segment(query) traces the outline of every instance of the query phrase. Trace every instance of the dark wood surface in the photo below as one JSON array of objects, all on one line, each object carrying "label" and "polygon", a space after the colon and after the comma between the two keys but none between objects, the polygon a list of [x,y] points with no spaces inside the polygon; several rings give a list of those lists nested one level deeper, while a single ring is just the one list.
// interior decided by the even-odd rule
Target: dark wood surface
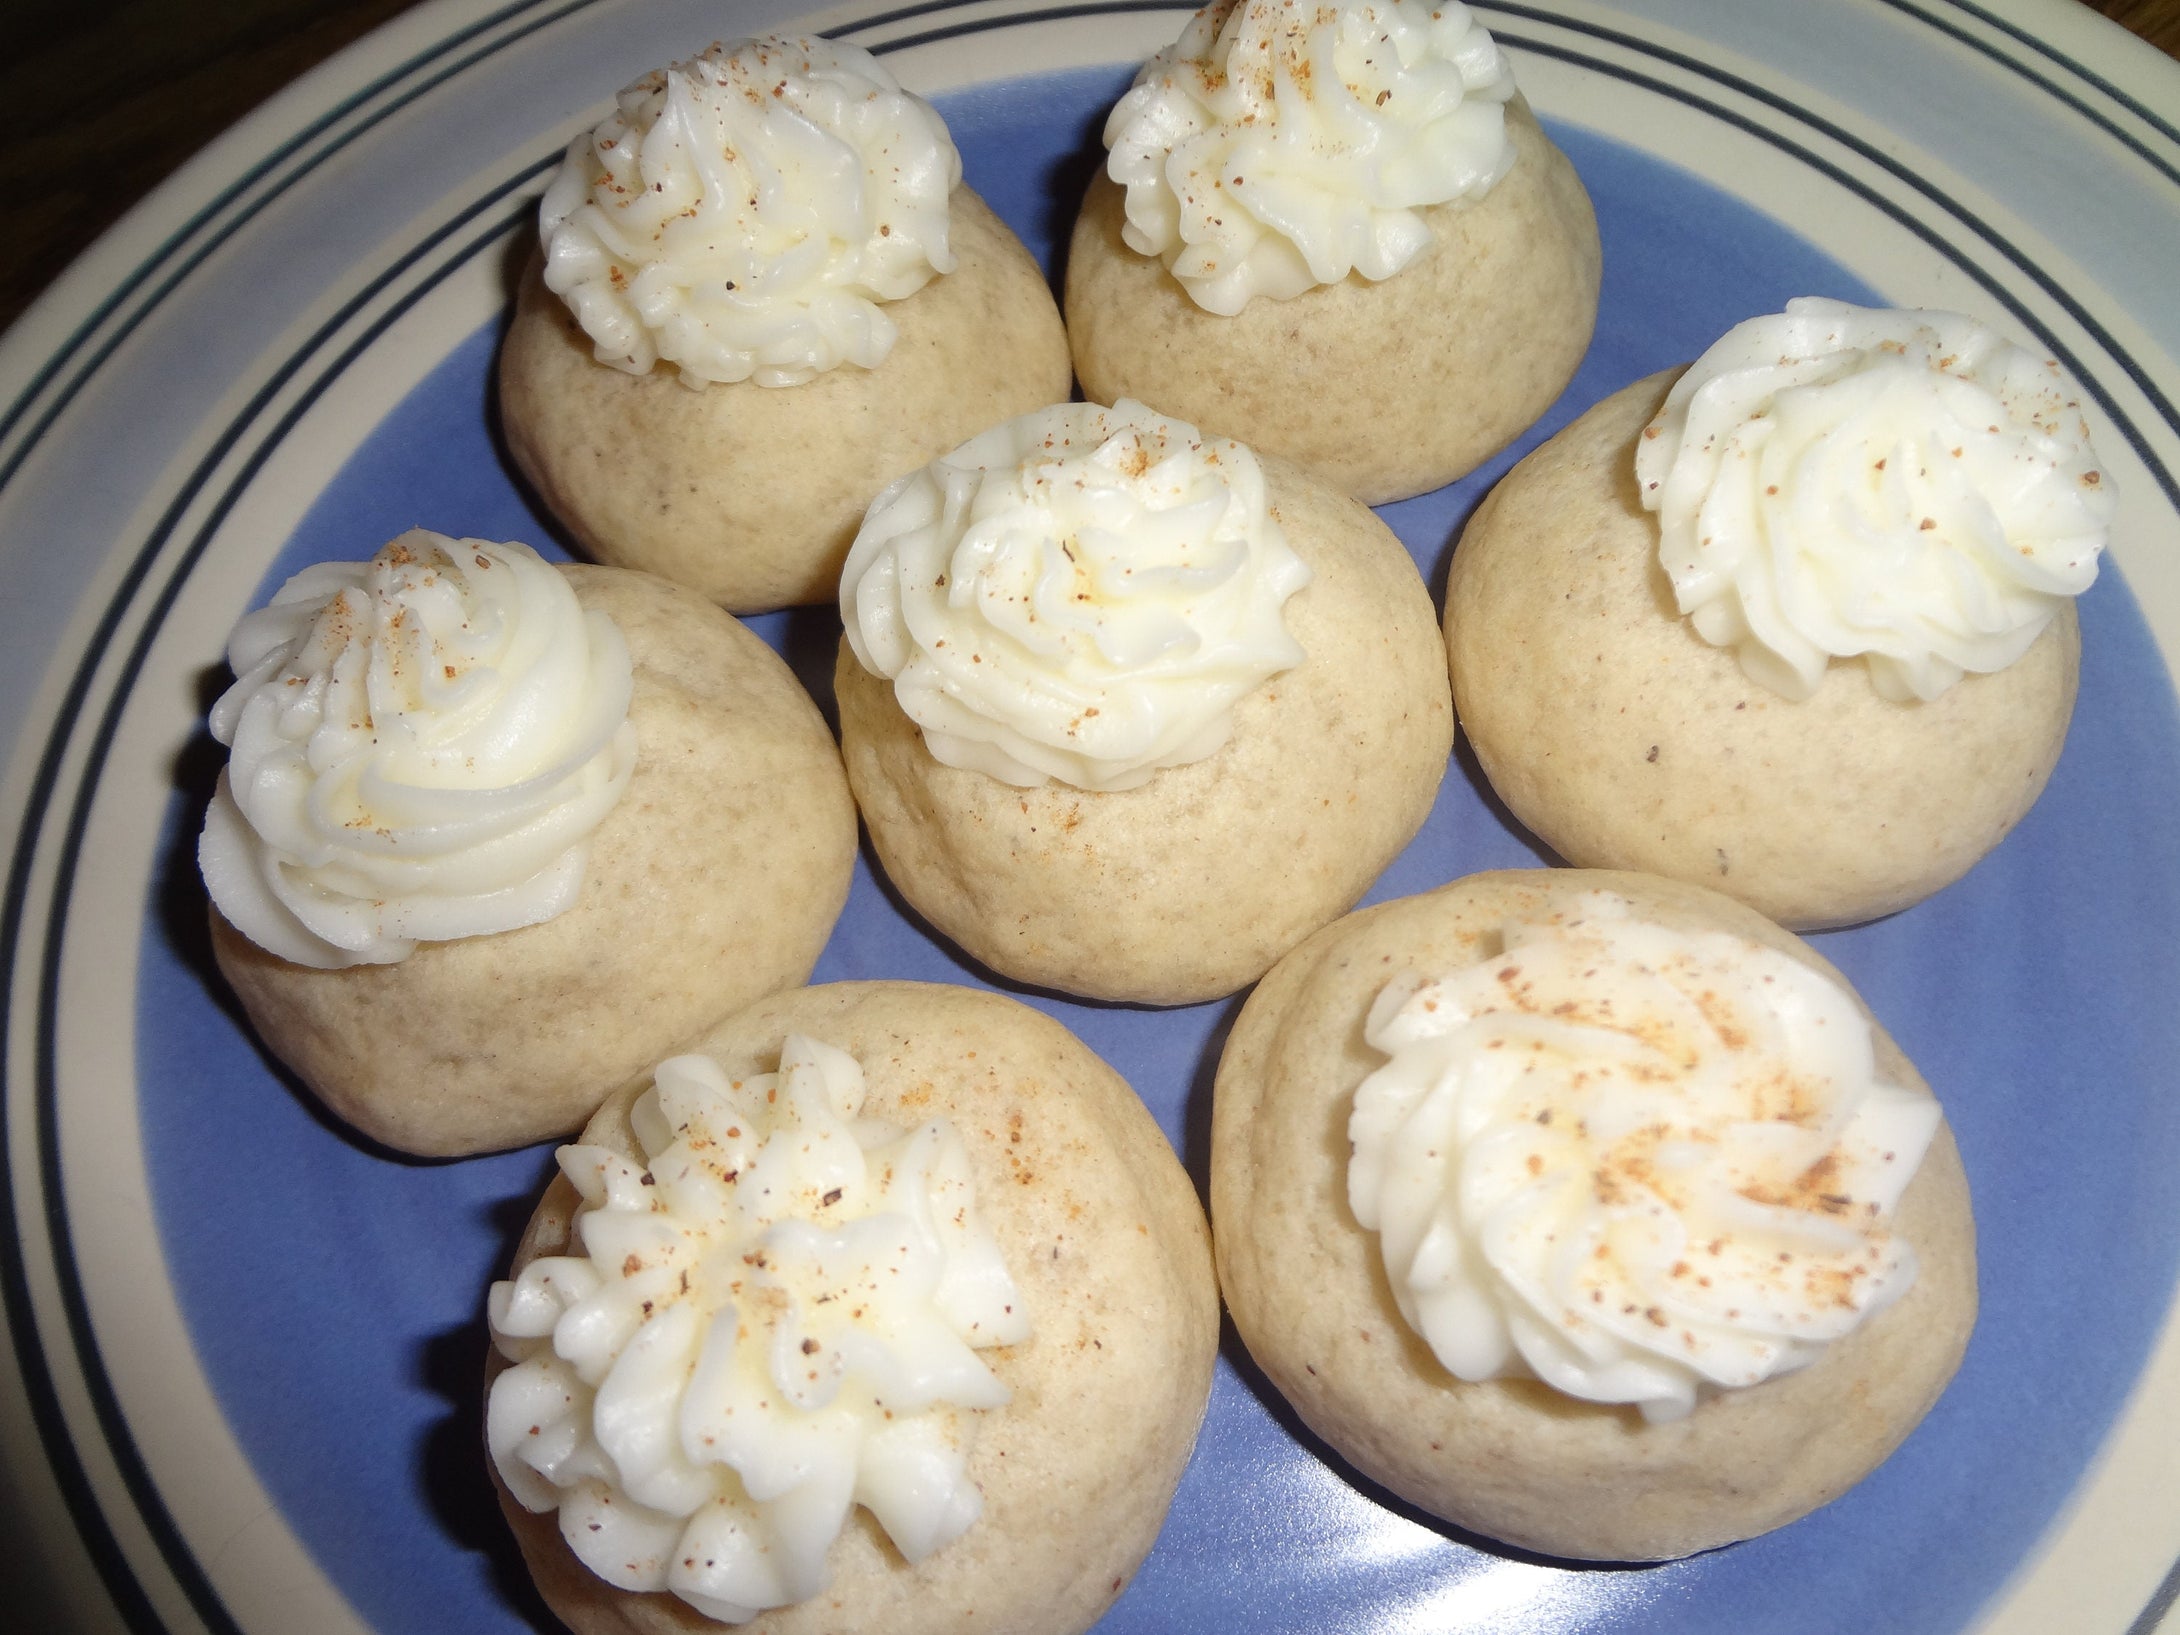
[{"label": "dark wood surface", "polygon": [[[56,0],[0,1],[8,15],[8,49],[0,53],[0,105],[12,111],[7,135],[0,139],[0,195],[16,200],[15,231],[0,237],[0,329],[4,327],[104,229],[210,139],[294,78],[355,38],[413,5],[416,0],[95,0],[69,6]],[[2174,55],[2180,57],[2180,0],[2083,0]]]},{"label": "dark wood surface", "polygon": [[415,0],[97,0],[71,5],[42,0],[19,6],[0,0],[8,16],[6,49],[0,51],[0,104],[12,115],[0,147],[0,195],[16,200],[16,231],[0,239],[0,329],[108,226],[207,142],[301,73],[410,5]]},{"label": "dark wood surface", "polygon": [[2087,0],[2095,9],[2132,30],[2167,53],[2180,58],[2180,0]]}]

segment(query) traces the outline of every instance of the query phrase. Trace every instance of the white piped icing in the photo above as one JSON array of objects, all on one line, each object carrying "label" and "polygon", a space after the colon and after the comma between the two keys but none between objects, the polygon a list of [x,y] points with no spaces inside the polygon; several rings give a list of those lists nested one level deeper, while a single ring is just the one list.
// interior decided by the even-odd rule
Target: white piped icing
[{"label": "white piped icing", "polygon": [[641,375],[663,359],[691,386],[748,380],[767,387],[797,384],[845,363],[875,369],[892,350],[898,330],[882,304],[904,298],[956,265],[949,243],[949,198],[960,177],[960,157],[939,116],[859,46],[821,39],[769,37],[723,44],[626,87],[612,117],[572,143],[539,208],[545,283],[577,314],[601,362]]},{"label": "white piped icing", "polygon": [[1030,1319],[993,1239],[979,1220],[965,1146],[943,1117],[908,1131],[861,1117],[865,1080],[855,1057],[808,1037],[789,1035],[776,1072],[734,1082],[706,1056],[669,1059],[631,1113],[643,1162],[590,1145],[561,1148],[560,1168],[582,1195],[569,1254],[539,1258],[490,1292],[489,1315],[496,1346],[513,1364],[494,1380],[487,1412],[488,1448],[508,1491],[534,1513],[556,1509],[567,1546],[597,1576],[623,1590],[670,1592],[712,1619],[735,1623],[824,1591],[828,1552],[855,1504],[864,1505],[911,1564],[960,1537],[981,1514],[982,1498],[966,1470],[980,1411],[1004,1406],[1010,1394],[975,1351],[1029,1340]]},{"label": "white piped icing", "polygon": [[1833,658],[1865,657],[1876,690],[1894,701],[1935,699],[1967,673],[1997,672],[2021,657],[2067,600],[2093,583],[2115,506],[2115,487],[2091,446],[2077,388],[2060,369],[1962,314],[1869,308],[1806,297],[1731,329],[1682,376],[1638,444],[1635,465],[1643,503],[1660,516],[1660,555],[1680,608],[1707,642],[1734,649],[1751,678],[1792,700],[1810,696]]},{"label": "white piped icing", "polygon": [[1941,1121],[1935,1101],[1878,1077],[1869,1026],[1844,987],[1785,954],[1723,932],[1680,932],[1635,918],[1623,898],[1597,891],[1550,919],[1505,927],[1503,951],[1451,974],[1394,978],[1370,1010],[1364,1036],[1391,1059],[1358,1087],[1350,1122],[1349,1200],[1359,1224],[1375,1232],[1401,1313],[1457,1379],[1532,1377],[1584,1401],[1636,1405],[1653,1421],[1685,1416],[1704,1391],[1744,1387],[1806,1365],[1913,1284],[1916,1255],[1890,1231],[1891,1216]]},{"label": "white piped icing", "polygon": [[893,680],[897,698],[937,760],[1027,787],[1054,779],[1094,792],[1137,787],[1160,769],[1207,758],[1228,740],[1233,704],[1267,678],[1305,657],[1286,627],[1282,607],[1311,577],[1270,512],[1261,466],[1247,449],[1124,399],[1117,407],[1065,403],[1006,422],[893,484],[873,501],[845,564],[840,603],[850,645],[866,671]]},{"label": "white piped icing", "polygon": [[210,712],[211,733],[231,750],[200,836],[199,861],[212,902],[243,935],[284,960],[321,968],[400,961],[419,942],[469,937],[540,923],[571,907],[582,884],[590,836],[624,791],[635,761],[631,655],[611,618],[582,608],[567,578],[528,547],[410,531],[366,561],[308,567],[235,627],[227,656],[237,679]]},{"label": "white piped icing", "polygon": [[1283,300],[1355,273],[1379,281],[1406,267],[1432,240],[1424,209],[1485,193],[1515,162],[1503,117],[1514,79],[1496,44],[1458,0],[1224,0],[1197,13],[1174,44],[1150,59],[1105,124],[1109,175],[1126,189],[1124,238],[1131,248],[1162,260],[1200,307],[1233,316],[1254,296]]}]

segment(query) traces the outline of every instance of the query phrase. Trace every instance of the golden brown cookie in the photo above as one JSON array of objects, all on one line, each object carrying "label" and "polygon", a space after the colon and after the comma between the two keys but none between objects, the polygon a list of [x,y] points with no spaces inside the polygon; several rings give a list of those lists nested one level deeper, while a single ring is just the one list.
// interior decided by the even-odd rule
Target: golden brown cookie
[{"label": "golden brown cookie", "polygon": [[1637,497],[1632,450],[1674,377],[1647,378],[1606,400],[1519,464],[1467,524],[1450,571],[1444,623],[1459,719],[1493,787],[1517,817],[1571,864],[1645,870],[1716,887],[1787,925],[1805,929],[1854,923],[1902,909],[1958,878],[2010,831],[2040,794],[2061,750],[2076,691],[2080,643],[2074,610],[2067,604],[2025,655],[2003,671],[1969,675],[1931,702],[1896,703],[1877,694],[1860,660],[1835,660],[1812,698],[1789,702],[1748,678],[1732,650],[1709,645],[1678,612],[1658,556],[1658,524]]},{"label": "golden brown cookie", "polygon": [[1163,769],[1137,789],[1092,793],[1056,782],[1025,789],[934,760],[888,684],[865,671],[844,642],[836,674],[845,760],[858,803],[889,878],[916,909],[978,959],[1010,978],[1085,996],[1166,1004],[1212,999],[1243,987],[1308,932],[1351,906],[1422,825],[1446,768],[1452,725],[1429,598],[1405,548],[1369,511],[1284,461],[1264,460],[1273,512],[1315,578],[1285,606],[1286,626],[1308,656],[1240,699],[1228,743],[1205,760]]},{"label": "golden brown cookie", "polygon": [[[978,1353],[1013,1394],[1006,1406],[982,1413],[969,1464],[984,1510],[964,1535],[910,1567],[863,1509],[856,1510],[830,1553],[831,1587],[818,1599],[765,1612],[743,1627],[763,1635],[830,1635],[847,1630],[947,1635],[971,1628],[1006,1635],[1068,1635],[1097,1621],[1150,1550],[1188,1456],[1208,1398],[1219,1313],[1201,1208],[1168,1142],[1127,1084],[1059,1024],[1003,996],[959,988],[894,982],[827,985],[775,996],[717,1027],[694,1045],[734,1075],[772,1071],[787,1032],[800,1032],[855,1055],[868,1083],[863,1115],[907,1126],[944,1115],[967,1141],[979,1215],[998,1241],[1033,1324],[1028,1342]],[[562,1542],[555,1516],[527,1511],[503,1493],[503,1506],[548,1605],[579,1635],[678,1635],[719,1628],[672,1595],[618,1592],[582,1567]],[[523,1238],[514,1266],[564,1250],[577,1195],[565,1179],[554,1180]],[[609,1101],[582,1140],[635,1154],[627,1113],[642,1083]]]},{"label": "golden brown cookie", "polygon": [[637,761],[627,789],[592,837],[583,890],[571,910],[535,926],[419,946],[401,962],[320,971],[266,954],[213,913],[214,954],[262,1039],[337,1116],[372,1138],[406,1152],[446,1157],[520,1145],[576,1130],[606,1093],[715,1021],[767,992],[805,981],[844,903],[856,850],[855,818],[836,748],[817,709],[779,657],[736,621],[691,592],[646,574],[576,564],[565,569],[584,607],[612,615],[633,657]]},{"label": "golden brown cookie", "polygon": [[1435,206],[1423,212],[1434,242],[1417,260],[1379,284],[1354,275],[1287,300],[1254,299],[1232,318],[1199,308],[1158,259],[1137,253],[1122,241],[1124,193],[1102,170],[1092,183],[1071,239],[1064,304],[1075,369],[1089,399],[1110,403],[1129,396],[1215,433],[1297,462],[1369,505],[1426,492],[1463,476],[1537,420],[1572,377],[1588,347],[1596,315],[1601,260],[1593,209],[1578,177],[1518,96],[1508,107],[1506,129],[1517,156],[1511,170],[1480,199]]},{"label": "golden brown cookie", "polygon": [[844,364],[794,387],[763,387],[747,381],[689,390],[666,363],[636,377],[595,361],[590,338],[532,268],[526,273],[499,365],[500,412],[514,462],[583,549],[602,562],[660,573],[741,614],[829,600],[836,594],[841,563],[866,505],[888,482],[995,422],[1067,397],[1072,379],[1066,339],[1045,277],[1020,242],[971,189],[958,186],[952,197],[950,242],[958,267],[884,309],[900,330],[893,350],[875,371]]},{"label": "golden brown cookie", "polygon": [[[1641,875],[1565,870],[1527,870],[1469,876],[1435,892],[1366,909],[1329,926],[1276,966],[1247,1002],[1221,1060],[1214,1097],[1212,1210],[1223,1293],[1252,1356],[1307,1423],[1362,1474],[1454,1525],[1539,1553],[1604,1561],[1674,1558],[1777,1527],[1838,1496],[1880,1463],[1929,1409],[1958,1365],[1976,1310],[1975,1249],[1968,1193],[1950,1133],[1941,1126],[1892,1223],[1921,1263],[1914,1285],[1807,1366],[1743,1389],[1702,1395],[1686,1418],[1651,1424],[1635,1408],[1583,1402],[1527,1379],[1457,1380],[1402,1318],[1374,1234],[1359,1225],[1348,1203],[1349,1119],[1357,1085],[1387,1059],[1364,1041],[1363,1020],[1386,982],[1404,971],[1449,972],[1494,954],[1509,922],[1543,917],[1594,890],[1619,894],[1639,917],[1677,929],[1727,931],[1837,976],[1808,946],[1735,902],[1698,887]],[[1872,1021],[1879,1075],[1919,1094],[1929,1094],[1912,1065]]]}]

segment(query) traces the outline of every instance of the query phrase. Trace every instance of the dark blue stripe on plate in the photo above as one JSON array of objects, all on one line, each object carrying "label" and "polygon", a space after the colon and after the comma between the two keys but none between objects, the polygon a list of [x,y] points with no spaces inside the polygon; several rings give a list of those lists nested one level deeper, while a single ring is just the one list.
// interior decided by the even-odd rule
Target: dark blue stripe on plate
[{"label": "dark blue stripe on plate", "polygon": [[[1021,12],[1002,19],[979,19],[937,28],[869,47],[876,56],[914,47],[1006,27],[1015,27],[1096,15],[1162,12],[1191,12],[1200,9],[1189,0],[1083,0],[1079,3]],[[900,18],[938,7],[916,8],[892,15]],[[837,32],[850,34],[870,25],[858,25]]]},{"label": "dark blue stripe on plate", "polygon": [[2153,1635],[2180,1596],[2180,1560],[2176,1560],[2157,1589],[2153,1593],[2140,1614],[2128,1627],[2125,1635]]},{"label": "dark blue stripe on plate", "polygon": [[2132,113],[2170,140],[2180,144],[2180,129],[2167,119],[2073,57],[2058,51],[2041,39],[1991,11],[1968,0],[1945,0],[1955,9],[1975,17],[1991,27],[2007,35],[2061,67]]},{"label": "dark blue stripe on plate", "polygon": [[[104,1585],[131,1631],[155,1632],[163,1626],[107,1523],[68,1431],[39,1335],[20,1234],[5,1124],[0,1122],[0,1292],[28,1405],[59,1489]],[[89,1330],[86,1304],[62,1217],[51,1079],[50,1013],[54,947],[49,945],[39,1008],[38,1064],[40,1165],[47,1189],[46,1212],[69,1323],[105,1433],[139,1508],[200,1614],[217,1630],[235,1628],[174,1531],[127,1432]],[[111,317],[202,229],[270,173],[374,97],[535,5],[538,0],[518,0],[463,28],[352,94],[253,166],[164,240],[61,344],[0,418],[0,438],[5,438]],[[376,125],[455,75],[595,0],[573,0],[443,67],[309,158],[200,244],[94,352],[38,418],[13,456],[0,466],[2,490],[93,375],[199,263],[285,192]],[[183,502],[178,502],[118,589],[64,700],[38,767],[0,913],[0,969],[16,971],[36,843],[96,662]],[[12,1034],[11,984],[0,992],[0,1039]],[[255,400],[220,443],[223,453],[260,405]]]},{"label": "dark blue stripe on plate", "polygon": [[[2180,186],[2180,169],[2120,125],[2093,102],[2069,90],[2021,60],[2001,50],[1982,37],[1907,0],[1883,0],[1891,8],[1915,18],[2023,78],[2117,140],[2159,171],[2166,179]],[[2007,29],[2009,34],[2039,48],[2040,54],[2061,62],[2067,61],[2018,31]],[[2127,101],[2101,80],[2097,82],[2100,92],[2115,101]],[[2174,133],[2143,111],[2143,116],[2164,130],[2168,137]]]},{"label": "dark blue stripe on plate", "polygon": [[[2090,336],[2138,388],[2165,424],[2180,430],[2180,413],[2147,372],[2055,278],[2029,260],[2011,240],[1942,189],[1916,175],[1912,167],[1773,92],[1679,52],[1604,27],[1554,17],[1530,6],[1494,2],[1492,8],[1603,40],[1713,82],[1776,111],[1835,142],[1924,196],[2027,276]],[[1520,43],[1524,48],[1619,78],[1708,113],[1763,140],[1866,199],[1964,271],[2019,320],[2077,379],[2119,428],[2174,507],[2180,510],[2180,485],[2149,446],[2145,437],[2098,379],[2085,372],[2076,356],[1993,277],[1968,260],[1934,229],[1787,136],[1670,83],[1618,67],[1598,64],[1571,49],[1499,32],[1499,38]]]},{"label": "dark blue stripe on plate", "polygon": [[[220,1635],[241,1635],[167,1511],[126,1423],[89,1320],[88,1302],[66,1219],[57,1125],[55,1010],[64,922],[90,803],[123,707],[150,643],[219,521],[297,419],[378,335],[451,272],[518,226],[530,213],[527,203],[463,245],[366,329],[292,407],[250,459],[157,597],[97,729],[65,830],[41,959],[35,1019],[35,1085],[39,1164],[56,1272],[72,1342],[106,1442],[147,1530],[201,1619]],[[64,699],[38,770],[0,918],[0,967],[17,969],[35,839],[53,802],[72,727],[82,716],[99,660],[181,516],[254,420],[308,359],[395,281],[481,213],[558,162],[539,160],[464,209],[372,282],[291,356],[227,428],[165,513],[112,598]],[[0,1289],[4,1289],[17,1358],[48,1459],[110,1594],[134,1630],[155,1631],[162,1627],[107,1523],[62,1418],[31,1307],[6,1150],[0,1144]],[[10,1028],[6,994],[0,991],[0,1037]]]},{"label": "dark blue stripe on plate", "polygon": [[[453,63],[405,92],[310,158],[203,241],[170,272],[140,307],[97,345],[86,362],[47,405],[15,453],[0,462],[0,490],[4,490],[33,449],[96,372],[196,267],[290,188],[365,133],[473,64],[596,0],[570,0],[548,14]],[[371,98],[470,39],[537,2],[523,0],[456,34],[432,51],[419,55],[350,97],[255,166],[177,229],[69,336],[0,419],[2,441],[40,395],[115,311],[197,232],[278,165]]]}]

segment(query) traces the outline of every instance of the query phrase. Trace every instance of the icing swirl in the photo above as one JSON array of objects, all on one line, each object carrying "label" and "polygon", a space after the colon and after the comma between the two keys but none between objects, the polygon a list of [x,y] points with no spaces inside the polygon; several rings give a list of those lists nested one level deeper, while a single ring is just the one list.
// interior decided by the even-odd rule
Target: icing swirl
[{"label": "icing swirl", "polygon": [[1221,316],[1237,314],[1254,295],[1283,300],[1350,275],[1382,281],[1410,263],[1432,240],[1424,209],[1486,192],[1515,161],[1504,127],[1504,104],[1515,92],[1511,72],[1493,39],[1456,0],[1222,0],[1195,14],[1176,42],[1149,60],[1104,127],[1110,176],[1126,188],[1124,239],[1134,250],[1161,259],[1198,305]]},{"label": "icing swirl", "polygon": [[1372,1006],[1364,1036],[1390,1059],[1357,1088],[1350,1124],[1349,1200],[1359,1223],[1376,1233],[1401,1314],[1460,1380],[1530,1376],[1588,1402],[1635,1404],[1652,1421],[1685,1416],[1703,1391],[1748,1386],[1813,1362],[1829,1344],[1902,1295],[1917,1275],[1913,1248],[1890,1233],[1890,1218],[1941,1120],[1934,1100],[1878,1078],[1869,1027],[1846,989],[1793,958],[1724,932],[1678,932],[1634,918],[1625,900],[1599,891],[1548,920],[1507,926],[1502,953],[1441,977],[1396,977]]},{"label": "icing swirl", "polygon": [[1792,700],[1812,694],[1833,658],[1864,657],[1877,692],[1896,701],[1935,699],[1967,673],[2000,671],[2024,653],[2066,601],[2092,584],[2115,506],[2114,486],[2092,449],[2077,390],[2062,372],[1972,319],[1948,312],[1876,310],[1807,297],[1730,330],[1680,378],[1638,444],[1634,466],[1644,505],[1659,514],[1661,558],[1681,610],[1707,642],[1734,649],[1749,677]]},{"label": "icing swirl", "polygon": [[1303,661],[1281,608],[1311,578],[1270,512],[1261,466],[1247,449],[1125,400],[1114,408],[1065,403],[1006,422],[888,487],[872,504],[846,561],[840,600],[849,643],[866,671],[894,681],[896,696],[937,760],[1027,787],[1055,779],[1094,792],[1138,787],[1160,769],[1210,757],[1230,737],[1232,705],[1264,679]]},{"label": "icing swirl", "polygon": [[622,1590],[670,1592],[710,1618],[735,1623],[824,1591],[828,1552],[855,1504],[864,1505],[910,1563],[959,1538],[981,1514],[982,1499],[966,1468],[980,1410],[1004,1406],[1010,1394],[975,1351],[1029,1339],[1027,1311],[976,1206],[965,1146],[945,1118],[906,1132],[862,1117],[864,1075],[851,1054],[790,1034],[777,1073],[734,1082],[706,1056],[669,1059],[631,1112],[643,1163],[597,1146],[562,1147],[559,1164],[582,1197],[569,1254],[538,1258],[489,1294],[491,1331],[511,1365],[494,1380],[487,1411],[487,1445],[508,1491],[534,1513],[557,1509],[563,1538],[591,1571]]},{"label": "icing swirl", "polygon": [[960,157],[939,116],[859,46],[815,38],[767,37],[720,44],[623,89],[614,115],[573,143],[539,207],[545,283],[569,305],[593,341],[598,361],[641,375],[663,358],[687,385],[753,380],[761,386],[791,386],[846,363],[873,369],[892,351],[898,329],[881,304],[904,298],[956,265],[949,243],[949,198],[960,177]]},{"label": "icing swirl", "polygon": [[621,634],[607,615],[583,610],[566,578],[527,546],[462,540],[413,529],[363,563],[320,563],[291,578],[264,608],[243,616],[230,639],[229,662],[237,678],[210,713],[212,735],[231,749],[200,836],[199,861],[213,903],[251,941],[290,962],[322,968],[400,961],[418,941],[469,937],[539,923],[571,907],[583,881],[588,838],[619,798],[633,769],[632,664]]}]

